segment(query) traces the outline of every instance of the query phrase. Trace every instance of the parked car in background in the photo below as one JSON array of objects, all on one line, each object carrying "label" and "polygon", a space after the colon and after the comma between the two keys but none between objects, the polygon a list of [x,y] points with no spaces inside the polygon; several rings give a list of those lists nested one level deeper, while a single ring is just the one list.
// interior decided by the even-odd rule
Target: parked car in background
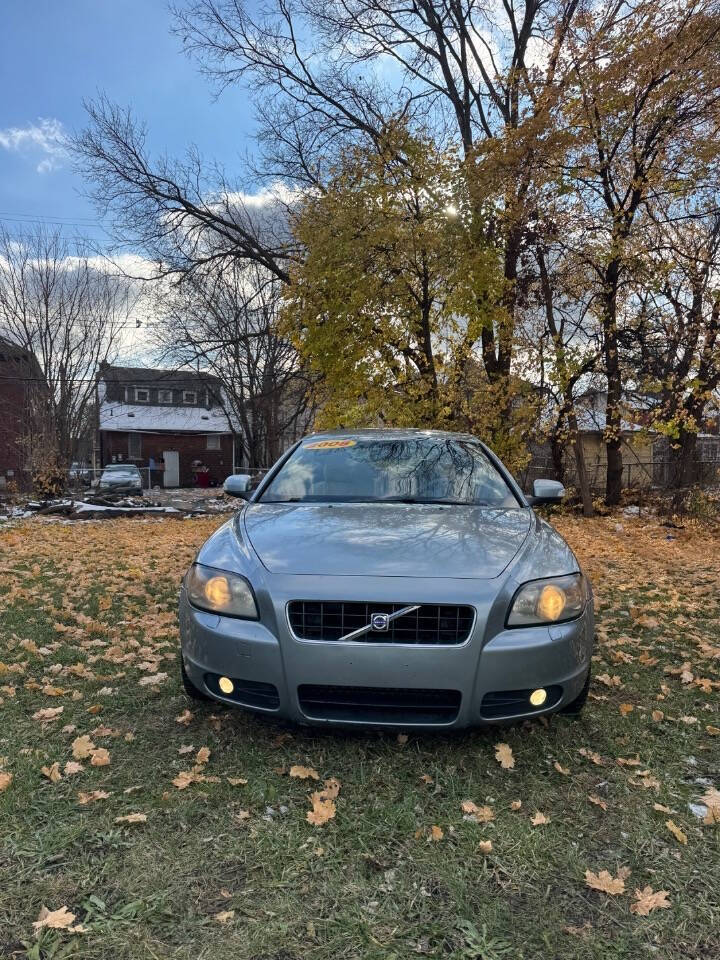
[{"label": "parked car in background", "polygon": [[91,467],[87,464],[79,462],[72,462],[68,474],[70,482],[74,484],[81,484],[88,487],[91,483],[93,478],[93,472]]},{"label": "parked car in background", "polygon": [[98,492],[123,494],[142,495],[142,478],[138,467],[133,464],[113,464],[105,467],[100,477],[97,487]]},{"label": "parked car in background", "polygon": [[180,595],[181,675],[187,694],[201,700],[210,698],[306,724],[455,728],[502,723],[554,712],[580,713],[588,694],[594,634],[592,589],[566,541],[531,507],[559,501],[565,491],[555,480],[535,480],[533,496],[526,496],[496,456],[473,436],[422,430],[361,430],[310,436],[293,447],[252,491],[245,475],[227,478],[224,491],[248,502],[202,546],[185,577]]}]

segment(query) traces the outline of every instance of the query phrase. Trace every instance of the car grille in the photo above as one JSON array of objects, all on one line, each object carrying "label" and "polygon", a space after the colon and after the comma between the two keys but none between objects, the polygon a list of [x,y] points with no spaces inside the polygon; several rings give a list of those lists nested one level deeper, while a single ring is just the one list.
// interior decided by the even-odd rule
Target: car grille
[{"label": "car grille", "polygon": [[[391,621],[387,631],[370,631],[355,638],[357,642],[376,643],[455,645],[465,642],[471,634],[474,618],[474,610],[471,606],[423,604],[416,610]],[[296,637],[302,640],[337,641],[353,631],[369,624],[372,615],[376,613],[391,614],[411,604],[404,603],[342,602],[295,600],[288,603],[288,617],[291,628]]]},{"label": "car grille", "polygon": [[386,688],[328,685],[301,685],[298,689],[299,704],[302,711],[308,718],[365,723],[423,724],[428,723],[437,724],[452,723],[457,717],[461,700],[461,692],[454,690],[402,688]]}]

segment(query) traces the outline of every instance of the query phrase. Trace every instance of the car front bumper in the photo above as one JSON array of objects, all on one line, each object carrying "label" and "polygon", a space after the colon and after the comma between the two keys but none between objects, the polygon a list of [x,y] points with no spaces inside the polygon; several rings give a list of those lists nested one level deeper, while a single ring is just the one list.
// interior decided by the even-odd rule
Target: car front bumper
[{"label": "car front bumper", "polygon": [[[189,679],[201,691],[219,701],[296,722],[315,725],[450,728],[490,725],[554,712],[573,701],[582,690],[590,665],[594,633],[592,601],[580,618],[567,624],[506,630],[480,598],[472,632],[465,644],[444,646],[298,640],[290,630],[285,613],[287,600],[301,595],[299,586],[288,585],[288,593],[260,606],[262,621],[249,621],[207,613],[190,606],[183,588],[180,595],[180,626],[183,662]],[[548,702],[538,709],[521,699],[505,710],[502,697],[490,710],[491,695],[532,690],[542,687],[549,691]],[[343,703],[351,691],[363,692],[357,700],[375,699],[389,708],[356,708]],[[216,684],[220,676],[231,678],[237,687],[232,696],[223,695]],[[314,699],[319,690],[329,703],[318,707]],[[468,602],[459,595],[451,601]],[[428,709],[417,708],[421,699]]]}]

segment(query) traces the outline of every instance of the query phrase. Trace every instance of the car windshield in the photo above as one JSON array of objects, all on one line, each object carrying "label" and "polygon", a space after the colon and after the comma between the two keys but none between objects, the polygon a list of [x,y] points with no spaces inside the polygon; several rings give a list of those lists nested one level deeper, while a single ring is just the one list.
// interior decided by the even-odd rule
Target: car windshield
[{"label": "car windshield", "polygon": [[280,469],[260,498],[260,502],[375,502],[446,503],[520,508],[520,504],[503,477],[477,443],[470,439],[431,436],[372,438],[359,436],[355,438],[311,439],[300,445]]},{"label": "car windshield", "polygon": [[104,473],[131,475],[137,475],[139,472],[136,466],[122,466],[116,465],[104,468]]}]

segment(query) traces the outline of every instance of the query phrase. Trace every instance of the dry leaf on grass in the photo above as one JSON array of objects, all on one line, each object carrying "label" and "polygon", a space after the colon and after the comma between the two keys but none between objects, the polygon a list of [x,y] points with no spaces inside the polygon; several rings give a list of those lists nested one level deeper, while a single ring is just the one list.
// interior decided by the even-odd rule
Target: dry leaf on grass
[{"label": "dry leaf on grass", "polygon": [[232,920],[235,914],[235,910],[229,910],[220,912],[214,915],[214,919],[221,924],[225,924]]},{"label": "dry leaf on grass", "polygon": [[631,713],[634,709],[634,705],[627,703],[621,703],[619,706],[619,711],[621,715],[626,716]]},{"label": "dry leaf on grass", "polygon": [[511,769],[515,767],[515,762],[511,747],[505,743],[497,743],[495,751],[495,757],[498,761],[503,769]]},{"label": "dry leaf on grass", "polygon": [[399,733],[396,738],[399,745],[404,746],[408,741],[408,734]]},{"label": "dry leaf on grass", "polygon": [[60,767],[58,762],[54,762],[50,767],[44,765],[41,769],[42,774],[53,783],[58,783],[61,779]]},{"label": "dry leaf on grass", "polygon": [[553,765],[555,770],[560,773],[564,775],[569,775],[570,773],[569,768],[564,767],[556,760]]},{"label": "dry leaf on grass", "polygon": [[293,778],[319,780],[320,778],[316,770],[313,768],[300,765],[294,765],[290,767],[289,776]]},{"label": "dry leaf on grass", "polygon": [[101,799],[108,799],[112,794],[103,790],[97,790],[89,792],[78,792],[78,803],[82,805],[86,805],[91,802]]},{"label": "dry leaf on grass", "polygon": [[210,756],[210,751],[208,747],[203,747],[198,750],[196,755],[195,762],[202,765],[207,764],[209,760]]},{"label": "dry leaf on grass", "polygon": [[688,839],[686,834],[676,825],[672,819],[668,819],[665,824],[668,829],[682,845],[687,845]]},{"label": "dry leaf on grass", "polygon": [[114,823],[126,823],[130,824],[139,823],[143,823],[147,821],[147,814],[136,812],[125,815],[116,817]]},{"label": "dry leaf on grass", "polygon": [[478,850],[484,854],[488,854],[492,852],[493,846],[492,841],[487,840],[485,841],[480,841],[478,845]]},{"label": "dry leaf on grass", "polygon": [[663,890],[654,892],[650,886],[646,886],[643,890],[635,889],[635,901],[630,907],[630,911],[640,916],[647,916],[653,909],[669,909],[671,905],[668,899],[669,891]]},{"label": "dry leaf on grass", "polygon": [[175,722],[187,726],[191,722],[193,718],[193,714],[189,709],[185,709],[182,713],[175,718]]},{"label": "dry leaf on grass", "polygon": [[91,761],[91,766],[105,766],[110,764],[110,753],[104,748],[98,748],[93,751]]},{"label": "dry leaf on grass", "polygon": [[247,785],[248,781],[247,779],[238,777],[226,777],[227,782],[232,786],[242,786]]},{"label": "dry leaf on grass", "polygon": [[601,766],[603,765],[603,761],[601,756],[596,752],[595,752],[583,747],[579,749],[578,753],[589,760],[596,765]]},{"label": "dry leaf on grass", "polygon": [[491,807],[487,806],[479,807],[471,800],[466,800],[462,802],[461,807],[466,819],[480,823],[491,822],[494,818],[494,813]]},{"label": "dry leaf on grass", "polygon": [[534,826],[544,825],[550,822],[549,818],[542,813],[537,811],[531,819],[531,824]]},{"label": "dry leaf on grass", "polygon": [[430,833],[430,840],[433,842],[439,842],[444,837],[444,832],[440,826],[432,825]]},{"label": "dry leaf on grass", "polygon": [[703,820],[704,825],[711,825],[720,824],[720,791],[711,787],[706,792],[700,799],[700,802],[704,804],[707,808],[707,813]]},{"label": "dry leaf on grass", "polygon": [[522,801],[520,800],[515,800],[511,802],[510,806],[511,810],[516,811],[520,810],[522,806]]},{"label": "dry leaf on grass", "polygon": [[601,870],[598,874],[586,869],[585,877],[586,885],[591,888],[595,889],[610,895],[616,895],[625,892],[625,880],[630,872],[628,868],[620,868],[615,878],[606,870]]},{"label": "dry leaf on grass", "polygon": [[673,811],[668,807],[657,802],[653,804],[653,810],[664,813],[672,813]]},{"label": "dry leaf on grass", "polygon": [[46,708],[38,710],[32,715],[32,719],[46,722],[57,718],[64,710],[63,705],[55,708]]},{"label": "dry leaf on grass", "polygon": [[81,760],[89,758],[96,748],[90,737],[86,735],[83,735],[76,738],[72,744],[72,751],[74,759]]},{"label": "dry leaf on grass", "polygon": [[73,775],[82,772],[84,769],[83,765],[78,762],[73,760],[68,760],[65,764],[63,771],[65,775]]},{"label": "dry leaf on grass", "polygon": [[592,803],[598,806],[605,811],[606,811],[608,807],[606,802],[599,797],[595,795],[588,795],[588,800]]},{"label": "dry leaf on grass", "polygon": [[308,822],[316,826],[322,826],[335,816],[336,812],[336,806],[334,802],[338,795],[341,786],[339,781],[335,777],[324,781],[324,789],[320,791],[315,791],[310,797],[313,809],[307,813],[306,818]]},{"label": "dry leaf on grass", "polygon": [[56,929],[63,929],[78,933],[84,932],[84,928],[80,925],[75,925],[76,916],[68,910],[65,905],[54,911],[50,911],[43,905],[37,920],[32,924],[37,933],[43,928]]}]

